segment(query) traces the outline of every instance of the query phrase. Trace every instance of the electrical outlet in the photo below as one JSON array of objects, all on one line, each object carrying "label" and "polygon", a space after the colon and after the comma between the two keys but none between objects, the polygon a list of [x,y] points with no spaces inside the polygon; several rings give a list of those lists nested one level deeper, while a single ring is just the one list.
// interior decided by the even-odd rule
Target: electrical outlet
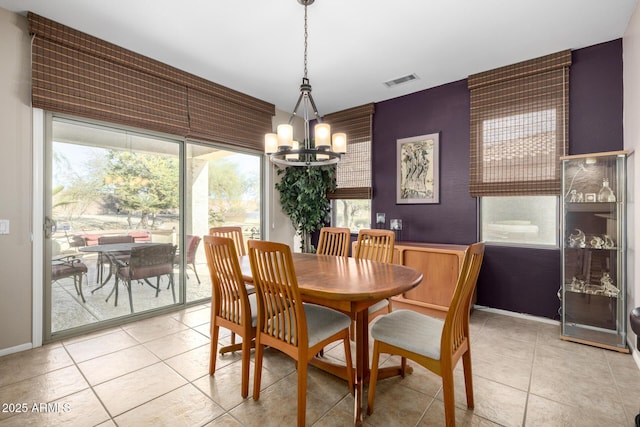
[{"label": "electrical outlet", "polygon": [[9,234],[10,225],[10,221],[8,220],[0,220],[0,234]]}]

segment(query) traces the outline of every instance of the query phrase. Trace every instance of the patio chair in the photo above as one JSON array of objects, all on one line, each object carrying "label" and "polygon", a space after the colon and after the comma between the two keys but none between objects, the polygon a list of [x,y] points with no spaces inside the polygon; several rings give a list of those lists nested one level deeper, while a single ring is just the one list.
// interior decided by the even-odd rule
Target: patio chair
[{"label": "patio chair", "polygon": [[[134,237],[127,235],[115,235],[113,236],[100,236],[98,239],[98,245],[103,245],[123,243],[134,243]],[[103,253],[99,251],[97,261],[97,273],[96,279],[97,283],[102,283],[103,274],[103,270],[105,261]],[[128,252],[116,253],[112,253],[114,258],[126,261],[128,256]]]},{"label": "patio chair", "polygon": [[[159,294],[160,290],[160,278],[165,275],[168,276],[169,286],[172,291],[174,304],[176,300],[174,282],[174,259],[176,247],[170,243],[164,244],[151,244],[132,248],[127,262],[114,256],[110,252],[106,255],[111,258],[112,265],[116,266],[115,276],[116,278],[114,287],[106,300],[107,302],[115,291],[115,306],[117,306],[119,282],[122,281],[126,287],[128,292],[131,313],[133,314],[132,281],[143,281],[156,290],[156,298]],[[152,278],[156,278],[156,284],[154,285],[148,280]]]},{"label": "patio chair", "polygon": [[77,293],[81,298],[83,303],[86,303],[82,290],[82,285],[83,277],[86,277],[88,269],[85,263],[76,255],[69,255],[62,257],[56,258],[52,260],[51,275],[52,282],[54,282],[64,278],[71,277],[73,278],[74,286]]},{"label": "patio chair", "polygon": [[[196,268],[195,262],[197,249],[198,249],[201,239],[199,236],[191,235],[187,235],[185,242],[186,249],[185,267],[190,268],[194,271],[198,284],[201,284]],[[181,262],[181,257],[180,250],[177,250],[175,255],[174,262],[175,266],[179,266]],[[188,271],[187,273],[185,270],[186,278],[189,279]]]}]

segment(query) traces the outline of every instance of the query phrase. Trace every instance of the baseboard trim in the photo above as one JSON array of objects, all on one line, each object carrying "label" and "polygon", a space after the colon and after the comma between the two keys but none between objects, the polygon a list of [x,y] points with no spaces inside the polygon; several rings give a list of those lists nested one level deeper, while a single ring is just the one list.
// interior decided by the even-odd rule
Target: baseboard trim
[{"label": "baseboard trim", "polygon": [[479,305],[474,305],[474,309],[476,310],[489,312],[519,318],[536,321],[543,323],[555,325],[560,325],[560,322],[555,320],[537,316],[522,313],[518,313],[510,311],[499,309],[492,308]]},{"label": "baseboard trim", "polygon": [[3,356],[23,351],[32,349],[33,347],[32,343],[26,343],[20,345],[3,349],[0,349],[0,357]]}]

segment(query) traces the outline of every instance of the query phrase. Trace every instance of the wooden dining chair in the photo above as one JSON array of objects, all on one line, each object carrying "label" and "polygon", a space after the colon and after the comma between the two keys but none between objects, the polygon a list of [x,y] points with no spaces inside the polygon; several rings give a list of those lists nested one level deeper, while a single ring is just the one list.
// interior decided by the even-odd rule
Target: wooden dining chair
[{"label": "wooden dining chair", "polygon": [[406,367],[406,358],[410,359],[442,377],[446,425],[455,427],[454,377],[453,372],[460,357],[463,362],[467,404],[468,408],[474,408],[469,331],[469,319],[471,300],[481,266],[484,252],[484,243],[477,243],[467,248],[451,303],[445,319],[434,317],[408,310],[397,310],[376,320],[371,329],[371,335],[374,341],[368,400],[368,414],[373,413],[380,352],[402,356],[402,376]]},{"label": "wooden dining chair", "polygon": [[[219,226],[209,228],[209,235],[231,238],[235,245],[238,256],[246,256],[246,250],[241,226]],[[253,285],[246,283],[247,289],[250,294],[255,292]],[[232,330],[231,337],[231,344],[235,346],[235,334]]]},{"label": "wooden dining chair", "polygon": [[[395,239],[395,234],[392,230],[374,229],[361,229],[358,234],[356,245],[354,249],[354,258],[359,259],[364,259],[392,264]],[[379,315],[391,312],[392,305],[388,299],[384,299],[374,304],[368,308],[369,322]],[[352,328],[352,340],[353,338],[353,326]]]},{"label": "wooden dining chair", "polygon": [[246,252],[242,230],[241,226],[221,226],[217,227],[211,227],[209,230],[209,235],[231,238],[236,246],[236,251],[239,256],[245,256]]},{"label": "wooden dining chair", "polygon": [[332,227],[323,227],[320,231],[317,249],[316,253],[320,255],[327,255],[348,257],[350,241],[350,228]]},{"label": "wooden dining chair", "polygon": [[209,375],[214,375],[216,364],[216,356],[218,344],[219,328],[223,327],[242,337],[242,343],[219,348],[220,354],[233,351],[242,350],[242,386],[241,392],[243,399],[248,396],[250,352],[255,343],[257,319],[257,303],[255,294],[249,295],[246,289],[240,267],[235,245],[232,238],[212,236],[204,236],[203,242],[212,285],[211,312],[211,333]]},{"label": "wooden dining chair", "polygon": [[349,336],[350,317],[344,314],[326,307],[302,302],[290,248],[287,244],[266,241],[248,240],[249,258],[258,301],[258,318],[256,340],[253,398],[259,400],[264,346],[268,346],[281,351],[296,361],[298,376],[298,426],[305,426],[306,408],[307,370],[309,361],[326,345],[339,340],[343,341],[349,389],[353,392],[353,374]]}]

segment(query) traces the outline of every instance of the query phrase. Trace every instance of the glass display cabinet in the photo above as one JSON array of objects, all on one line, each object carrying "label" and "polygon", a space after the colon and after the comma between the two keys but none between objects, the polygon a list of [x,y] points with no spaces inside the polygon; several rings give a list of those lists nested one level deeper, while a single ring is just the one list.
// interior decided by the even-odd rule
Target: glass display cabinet
[{"label": "glass display cabinet", "polygon": [[626,242],[626,161],[629,151],[612,152],[561,157],[563,183],[562,220],[561,233],[563,237],[562,252],[562,287],[561,291],[562,339],[601,347],[628,353],[626,342],[626,276],[625,272]]}]

